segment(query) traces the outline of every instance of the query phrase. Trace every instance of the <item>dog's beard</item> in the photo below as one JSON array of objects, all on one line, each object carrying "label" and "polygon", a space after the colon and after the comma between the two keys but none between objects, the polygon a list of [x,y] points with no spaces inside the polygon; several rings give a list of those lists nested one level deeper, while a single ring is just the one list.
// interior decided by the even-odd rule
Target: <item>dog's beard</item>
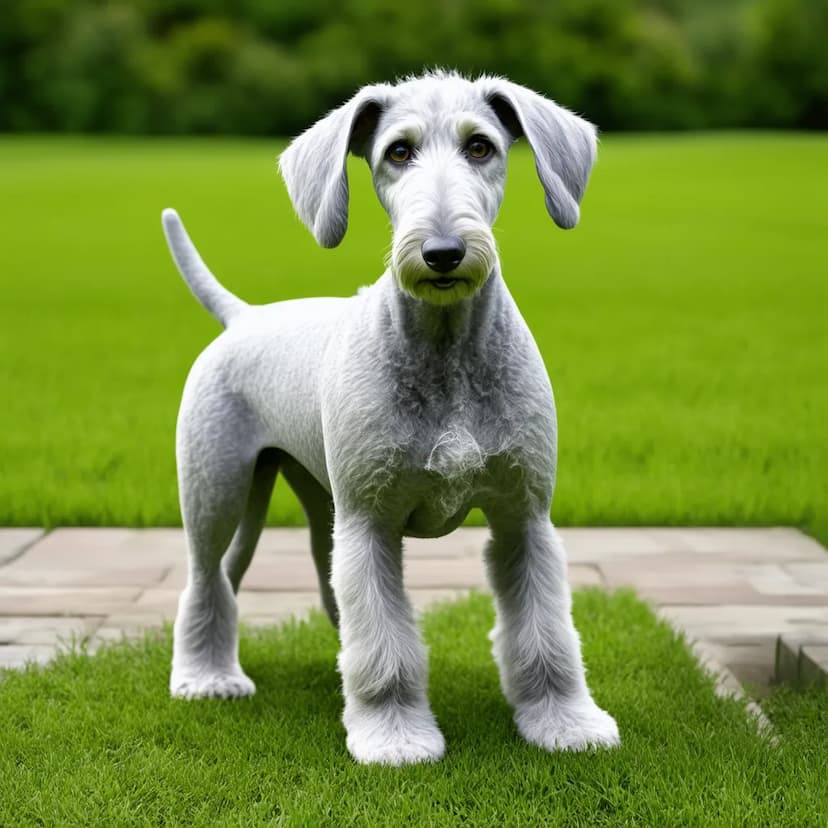
[{"label": "dog's beard", "polygon": [[473,295],[483,286],[495,265],[497,256],[495,240],[488,225],[477,222],[468,222],[463,226],[455,226],[452,234],[462,238],[466,246],[464,258],[457,268],[446,273],[438,273],[428,267],[423,259],[422,248],[424,241],[434,235],[432,228],[422,228],[411,225],[397,229],[387,263],[400,288],[412,296],[434,305],[449,305]]}]

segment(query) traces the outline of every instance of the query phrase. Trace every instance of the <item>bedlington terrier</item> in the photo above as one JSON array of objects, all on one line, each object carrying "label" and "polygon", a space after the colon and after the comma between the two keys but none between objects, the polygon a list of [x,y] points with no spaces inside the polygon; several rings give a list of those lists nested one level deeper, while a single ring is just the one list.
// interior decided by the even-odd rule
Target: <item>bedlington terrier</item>
[{"label": "bedlington terrier", "polygon": [[536,344],[506,286],[491,229],[503,197],[508,149],[522,135],[530,143],[550,216],[561,228],[573,228],[596,151],[594,126],[544,97],[498,77],[470,80],[452,73],[435,72],[389,85],[368,85],[293,141],[280,157],[280,168],[297,213],[323,247],[336,247],[346,232],[349,198],[346,159],[349,151],[368,160],[377,194],[390,218],[394,237],[383,276],[351,298],[309,298],[251,307],[222,287],[207,269],[173,210],[164,211],[163,224],[174,259],[194,294],[226,329],[197,359],[186,382],[177,427],[177,456],[182,514],[189,546],[189,572],[175,624],[170,693],[185,698],[249,696],[256,689],[239,664],[236,592],[258,541],[277,471],[284,475],[306,512],[323,605],[339,631],[347,748],[358,762],[398,765],[441,759],[446,747],[427,698],[427,656],[403,582],[403,537],[441,537],[458,527],[473,506],[484,511],[492,534],[484,554],[498,616],[491,638],[504,694],[514,709],[516,728],[527,741],[548,750],[580,750],[620,743],[616,721],[594,703],[586,682],[578,635],[572,621],[565,552],[549,518],[556,468],[556,416],[551,386]]}]

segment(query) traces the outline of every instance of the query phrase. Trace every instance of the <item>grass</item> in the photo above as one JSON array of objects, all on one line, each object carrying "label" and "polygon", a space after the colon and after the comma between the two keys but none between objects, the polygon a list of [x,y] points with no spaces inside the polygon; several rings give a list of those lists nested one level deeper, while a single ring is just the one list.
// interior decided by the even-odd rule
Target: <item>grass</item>
[{"label": "grass", "polygon": [[[552,517],[560,524],[785,524],[799,526],[828,542],[828,395],[827,236],[828,138],[816,134],[606,136],[585,202],[581,227],[569,234],[556,230],[546,215],[528,148],[516,147],[498,232],[506,279],[540,344],[556,390],[560,425],[559,483]],[[190,363],[219,329],[189,294],[171,264],[160,233],[159,212],[166,205],[177,206],[211,266],[230,288],[249,301],[262,302],[307,295],[347,295],[379,274],[388,234],[362,162],[353,165],[351,226],[341,249],[323,252],[295,218],[273,164],[280,143],[238,140],[159,140],[4,137],[0,139],[1,300],[0,305],[0,459],[0,524],[70,525],[77,524],[175,525],[179,522],[173,456],[174,425],[179,395]],[[300,509],[287,491],[277,487],[270,522],[300,523]]]},{"label": "grass", "polygon": [[490,600],[482,595],[432,611],[423,622],[431,659],[430,697],[449,746],[446,760],[437,765],[395,769],[357,766],[347,755],[340,720],[341,699],[335,665],[336,637],[322,616],[277,630],[248,631],[241,643],[242,661],[259,686],[257,696],[241,702],[179,702],[167,698],[170,638],[111,646],[93,658],[68,653],[51,667],[8,673],[0,686],[0,824],[186,825],[516,825],[803,826],[823,824],[828,817],[828,779],[824,771],[824,751],[828,738],[828,691],[799,695],[777,693],[767,704],[780,740],[776,748],[763,739],[739,703],[714,697],[711,679],[700,672],[684,644],[631,594],[577,593],[575,610],[595,698],[618,718],[624,744],[618,751],[549,755],[520,741],[500,692],[485,633],[493,621]]}]

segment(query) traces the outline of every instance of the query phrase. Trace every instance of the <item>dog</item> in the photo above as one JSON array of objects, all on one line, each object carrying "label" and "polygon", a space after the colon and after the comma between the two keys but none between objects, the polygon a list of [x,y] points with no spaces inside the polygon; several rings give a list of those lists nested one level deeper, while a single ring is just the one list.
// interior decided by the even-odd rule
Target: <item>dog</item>
[{"label": "dog", "polygon": [[498,619],[490,636],[502,686],[522,738],[549,751],[617,746],[617,724],[591,697],[573,622],[564,548],[549,519],[556,469],[556,418],[552,390],[538,349],[503,279],[492,227],[503,197],[508,149],[521,136],[532,148],[548,212],[560,228],[573,228],[596,153],[596,130],[591,124],[536,92],[494,76],[470,80],[454,73],[437,71],[391,84],[369,85],[296,138],[280,156],[279,166],[297,214],[323,247],[336,247],[347,231],[349,195],[346,162],[349,152],[367,159],[379,199],[389,216],[394,234],[385,274],[351,298],[312,298],[251,307],[222,287],[207,269],[173,210],[164,211],[163,224],[174,259],[193,293],[226,329],[196,360],[186,382],[177,425],[176,447],[182,515],[189,547],[189,573],[176,616],[170,690],[174,698],[244,697],[256,689],[239,664],[236,593],[260,535],[275,477],[280,471],[297,495],[307,516],[323,606],[339,630],[347,750],[360,763],[404,764],[440,760],[446,747],[427,698],[427,656],[401,576],[403,537],[441,537],[458,527],[473,506],[483,510],[492,533],[484,554]]}]

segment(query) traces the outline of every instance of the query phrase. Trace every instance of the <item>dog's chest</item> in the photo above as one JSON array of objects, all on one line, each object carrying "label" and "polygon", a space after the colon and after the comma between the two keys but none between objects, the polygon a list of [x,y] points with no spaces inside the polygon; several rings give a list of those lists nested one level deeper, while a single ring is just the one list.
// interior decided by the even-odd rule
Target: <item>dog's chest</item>
[{"label": "dog's chest", "polygon": [[490,437],[486,432],[456,421],[422,436],[419,446],[410,448],[397,470],[397,484],[400,492],[408,493],[406,508],[406,533],[426,537],[443,535],[457,527],[472,507],[479,504],[481,497],[498,485],[497,469],[502,467],[502,455],[497,453]]},{"label": "dog's chest", "polygon": [[405,526],[408,534],[423,536],[439,536],[454,529],[494,482],[493,469],[502,466],[497,460],[509,451],[509,432],[500,427],[504,420],[504,400],[497,386],[480,373],[466,369],[443,372],[422,370],[415,376],[397,377],[393,405],[397,430],[398,461],[395,465],[395,489],[403,495],[407,517]]}]

